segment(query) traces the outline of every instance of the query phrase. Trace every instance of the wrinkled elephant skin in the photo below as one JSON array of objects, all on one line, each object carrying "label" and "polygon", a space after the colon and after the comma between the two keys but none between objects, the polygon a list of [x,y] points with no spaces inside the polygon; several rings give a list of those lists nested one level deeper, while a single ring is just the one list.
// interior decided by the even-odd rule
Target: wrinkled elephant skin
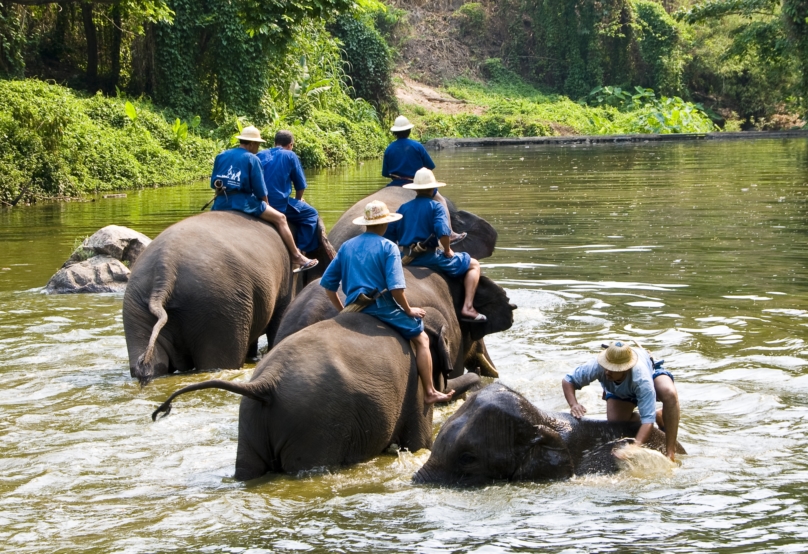
[{"label": "wrinkled elephant skin", "polygon": [[[615,472],[618,468],[612,450],[631,442],[639,429],[640,423],[618,423],[587,419],[578,420],[566,413],[549,413],[539,410],[518,393],[503,385],[493,384],[472,395],[445,423],[435,440],[430,457],[414,477],[415,482],[457,485],[477,485],[503,480],[512,481],[527,480],[540,481],[562,479],[582,474]],[[665,453],[665,434],[654,428],[649,441],[644,446]],[[685,450],[678,444],[677,452],[683,454]]]},{"label": "wrinkled elephant skin", "polygon": [[[284,340],[262,359],[248,383],[214,380],[188,386],[174,393],[153,415],[170,411],[170,404],[176,396],[195,390],[218,388],[243,395],[240,410],[235,479],[250,480],[271,472],[291,473],[320,467],[341,466],[358,463],[380,454],[393,442],[412,451],[429,447],[432,441],[432,406],[425,406],[411,347],[398,333],[375,318],[361,313],[348,313],[310,326]],[[476,384],[479,378],[472,373],[450,382],[461,392]]]}]

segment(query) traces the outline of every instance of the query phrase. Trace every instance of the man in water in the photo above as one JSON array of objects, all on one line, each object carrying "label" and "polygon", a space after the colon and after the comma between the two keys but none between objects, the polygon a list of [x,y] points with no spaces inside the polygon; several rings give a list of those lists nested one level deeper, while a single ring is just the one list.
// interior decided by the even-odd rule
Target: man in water
[{"label": "man in water", "polygon": [[338,311],[342,311],[344,307],[337,293],[341,282],[348,306],[356,306],[357,301],[363,303],[355,310],[374,316],[394,329],[414,345],[416,364],[426,404],[448,401],[454,392],[442,393],[434,388],[432,377],[432,362],[429,347],[429,336],[425,333],[422,319],[426,314],[424,309],[409,306],[405,293],[406,286],[398,247],[383,237],[389,223],[401,219],[401,214],[392,214],[382,201],[372,201],[365,207],[364,216],[352,220],[355,225],[366,226],[366,232],[345,242],[325,272],[320,282],[325,289],[329,299]]},{"label": "man in water", "polygon": [[[268,203],[272,208],[285,215],[287,220],[296,225],[295,241],[300,250],[307,253],[315,252],[319,245],[319,236],[318,232],[319,218],[317,210],[305,202],[303,198],[307,183],[299,158],[293,151],[294,137],[290,131],[282,130],[276,133],[273,148],[264,150],[258,153],[267,189]],[[292,186],[295,190],[295,198],[290,197]]]},{"label": "man in water", "polygon": [[[435,165],[431,158],[422,144],[409,138],[413,126],[405,116],[398,116],[395,121],[391,131],[397,139],[389,145],[385,151],[383,161],[382,175],[393,180],[386,186],[401,186],[412,182],[415,174],[419,169],[424,168],[431,170],[435,169]],[[450,216],[448,206],[445,198],[434,189],[434,199],[440,203],[446,211],[448,219]],[[466,237],[467,233],[458,234],[452,231],[449,243],[454,244]]]},{"label": "man in water", "polygon": [[290,254],[292,264],[300,266],[294,272],[307,270],[317,265],[317,260],[311,260],[304,256],[296,246],[284,214],[268,205],[267,193],[260,162],[256,155],[263,140],[258,129],[253,126],[244,127],[238,138],[240,146],[220,153],[215,159],[211,180],[211,187],[217,191],[212,210],[236,210],[263,219],[275,226]]},{"label": "man in water", "polygon": [[[404,219],[390,223],[385,237],[403,247],[411,253],[408,265],[426,267],[453,278],[464,278],[465,297],[460,316],[461,321],[476,323],[483,323],[487,321],[486,316],[477,312],[473,305],[473,301],[480,277],[480,263],[466,252],[456,253],[452,251],[449,236],[451,232],[446,212],[440,204],[433,199],[433,189],[445,186],[445,183],[437,182],[431,170],[423,168],[417,171],[412,182],[402,187],[417,191],[416,198],[403,204],[397,211]],[[438,243],[442,246],[442,250],[436,250]]]},{"label": "man in water", "polygon": [[[621,341],[611,343],[593,359],[577,368],[562,380],[562,388],[572,415],[579,419],[586,414],[586,408],[577,402],[576,391],[596,380],[600,381],[607,404],[607,421],[639,421],[641,425],[635,439],[636,445],[641,445],[649,439],[654,422],[666,433],[666,455],[673,461],[675,457],[680,411],[678,396],[671,372],[661,369],[661,362],[655,364],[649,353],[643,348],[636,351]],[[664,404],[662,410],[656,411],[657,398]],[[634,412],[636,406],[639,413]]]}]

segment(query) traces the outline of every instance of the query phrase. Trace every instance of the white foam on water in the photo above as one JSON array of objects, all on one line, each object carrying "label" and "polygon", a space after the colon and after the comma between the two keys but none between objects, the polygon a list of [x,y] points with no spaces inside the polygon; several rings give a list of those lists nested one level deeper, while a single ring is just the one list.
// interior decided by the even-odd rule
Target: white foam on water
[{"label": "white foam on water", "polygon": [[614,451],[618,466],[622,472],[626,473],[633,477],[642,478],[651,478],[663,476],[670,476],[677,465],[658,451],[635,445],[627,445]]}]

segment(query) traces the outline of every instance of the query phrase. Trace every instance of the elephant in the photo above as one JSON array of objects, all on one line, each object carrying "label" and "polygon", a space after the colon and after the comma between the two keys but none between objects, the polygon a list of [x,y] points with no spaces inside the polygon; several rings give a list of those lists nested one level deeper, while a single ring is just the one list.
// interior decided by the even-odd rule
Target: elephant
[{"label": "elephant", "polygon": [[[346,313],[307,327],[283,340],[262,359],[248,383],[219,380],[212,380],[188,386],[172,394],[152,415],[155,421],[161,412],[169,413],[172,401],[179,395],[196,390],[218,388],[242,395],[239,418],[235,479],[243,481],[257,478],[269,473],[290,473],[322,467],[341,466],[362,462],[380,454],[393,443],[413,451],[430,447],[432,440],[432,405],[425,405],[415,363],[415,357],[409,343],[397,332],[370,315],[359,313]],[[476,374],[467,374],[448,383],[460,394],[480,381]]]},{"label": "elephant", "polygon": [[[470,256],[479,260],[492,256],[497,240],[497,232],[487,221],[469,212],[457,210],[455,206],[447,199],[450,211],[452,229],[458,233],[467,232],[469,236],[451,247],[458,252],[467,252]],[[363,214],[365,206],[371,201],[379,200],[385,203],[391,212],[395,211],[404,203],[415,198],[416,191],[394,186],[384,188],[361,200],[346,211],[332,228],[328,236],[333,246],[337,249],[345,242],[363,232],[363,227],[351,224],[353,220]]]},{"label": "elephant", "polygon": [[257,339],[264,333],[271,345],[283,312],[295,295],[310,279],[320,277],[334,254],[321,225],[321,247],[315,254],[320,263],[314,270],[293,275],[290,269],[290,256],[274,226],[259,219],[236,211],[212,211],[190,217],[171,226],[160,234],[144,251],[133,265],[123,304],[123,321],[131,373],[143,386],[157,376],[179,371],[241,367],[248,354],[257,352]]},{"label": "elephant", "polygon": [[[453,368],[447,378],[454,378],[463,374],[464,367],[479,372],[482,376],[499,377],[496,369],[489,356],[483,340],[484,336],[509,329],[513,323],[513,311],[517,307],[510,302],[504,289],[485,276],[481,276],[474,300],[474,307],[489,318],[484,324],[460,322],[457,316],[463,301],[464,292],[462,280],[443,277],[440,273],[427,268],[406,266],[404,272],[407,287],[406,292],[409,303],[413,306],[434,308],[442,314],[441,325],[446,324],[445,337],[449,344]],[[325,289],[316,281],[304,288],[290,305],[283,317],[275,338],[276,344],[292,334],[316,322],[336,316],[337,311],[328,299]],[[427,327],[438,325],[429,316],[423,320]]]},{"label": "elephant", "polygon": [[[435,440],[429,459],[413,478],[416,483],[429,483],[473,486],[500,480],[515,481],[525,480],[540,481],[565,479],[576,475],[614,472],[618,469],[613,451],[619,447],[632,442],[640,426],[639,422],[611,422],[584,418],[579,420],[567,413],[547,413],[537,408],[516,391],[499,384],[493,384],[475,393],[446,421]],[[655,428],[644,446],[665,453],[665,433]],[[685,450],[677,442],[677,453],[686,454]]]}]

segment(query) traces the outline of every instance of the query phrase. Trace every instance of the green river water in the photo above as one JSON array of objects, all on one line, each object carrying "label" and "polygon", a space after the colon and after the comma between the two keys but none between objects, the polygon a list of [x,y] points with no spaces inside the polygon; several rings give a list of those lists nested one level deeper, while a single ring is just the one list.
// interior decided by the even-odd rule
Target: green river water
[{"label": "green river water", "polygon": [[[75,241],[108,224],[127,225],[152,237],[177,220],[195,214],[210,196],[206,184],[130,192],[126,198],[32,206],[0,212],[0,551],[13,552],[528,552],[788,552],[808,549],[808,212],[808,139],[732,142],[461,149],[436,153],[437,177],[450,183],[444,192],[462,208],[486,218],[500,231],[497,252],[484,262],[484,272],[507,288],[518,308],[513,329],[486,339],[502,380],[545,410],[566,409],[560,385],[563,375],[593,355],[605,339],[636,338],[675,374],[682,407],[680,439],[689,453],[673,471],[637,471],[548,483],[517,483],[465,489],[414,486],[410,480],[429,452],[388,454],[351,468],[266,478],[250,485],[233,481],[239,398],[223,391],[204,391],[179,398],[170,416],[153,424],[149,413],[177,387],[214,377],[248,379],[252,369],[165,377],[142,389],[129,377],[119,295],[47,296],[40,290],[71,252]],[[378,161],[352,168],[310,173],[309,199],[330,226],[349,205],[383,185]],[[605,417],[605,405],[594,385],[578,394],[593,417]],[[452,413],[456,406],[436,411],[435,430]]]}]

